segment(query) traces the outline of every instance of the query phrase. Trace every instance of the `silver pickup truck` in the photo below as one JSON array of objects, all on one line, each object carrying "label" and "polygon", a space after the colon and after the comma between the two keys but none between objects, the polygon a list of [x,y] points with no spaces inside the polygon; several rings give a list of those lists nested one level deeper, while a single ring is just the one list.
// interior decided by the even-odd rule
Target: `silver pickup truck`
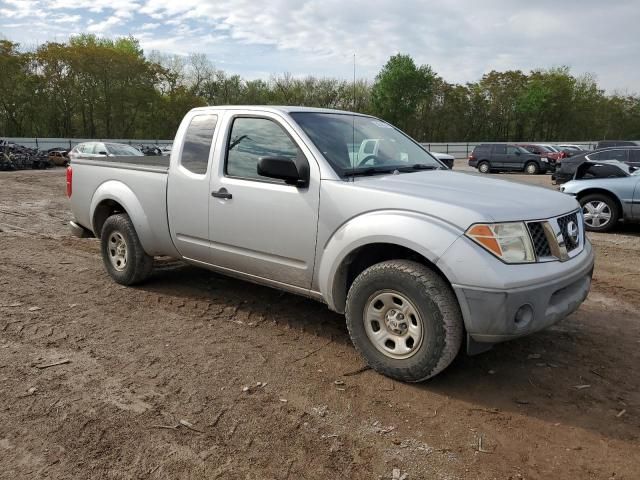
[{"label": "silver pickup truck", "polygon": [[389,124],[374,117],[341,111],[295,107],[203,107],[188,112],[178,130],[170,157],[74,157],[67,173],[67,191],[75,218],[71,224],[75,235],[99,237],[105,267],[116,282],[127,285],[143,282],[152,272],[154,256],[172,256],[202,267],[325,302],[330,309],[344,314],[353,344],[373,369],[401,381],[422,381],[435,375],[450,365],[465,339],[468,353],[480,353],[494,343],[526,335],[549,326],[576,310],[589,293],[594,261],[592,247],[584,233],[582,213],[575,199],[551,190],[451,171],[414,141]]}]

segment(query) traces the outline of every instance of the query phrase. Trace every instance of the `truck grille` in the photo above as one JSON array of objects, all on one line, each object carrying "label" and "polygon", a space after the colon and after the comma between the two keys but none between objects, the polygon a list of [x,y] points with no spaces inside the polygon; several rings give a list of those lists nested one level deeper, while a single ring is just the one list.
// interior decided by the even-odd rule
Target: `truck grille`
[{"label": "truck grille", "polygon": [[[581,252],[584,226],[579,223],[582,219],[577,211],[568,214],[546,220],[526,222],[537,259],[543,262],[556,260],[565,261]],[[578,233],[577,238],[572,239],[569,233],[569,224],[574,223]]]},{"label": "truck grille", "polygon": [[565,243],[566,248],[568,252],[572,251],[579,246],[579,236],[577,241],[573,241],[570,237],[567,226],[570,222],[574,222],[575,225],[578,225],[578,216],[576,211],[574,213],[557,218],[558,225],[563,236]]},{"label": "truck grille", "polygon": [[549,257],[552,255],[549,243],[545,234],[544,229],[542,222],[530,222],[528,226],[532,241],[535,253],[538,258],[543,257]]}]

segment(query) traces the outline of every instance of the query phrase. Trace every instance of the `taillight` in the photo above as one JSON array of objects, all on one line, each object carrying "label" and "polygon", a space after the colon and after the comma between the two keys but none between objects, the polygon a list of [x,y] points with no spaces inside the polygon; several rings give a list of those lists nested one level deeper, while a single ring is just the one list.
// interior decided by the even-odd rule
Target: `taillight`
[{"label": "taillight", "polygon": [[475,157],[473,153],[469,155],[468,159],[471,160],[475,159]]},{"label": "taillight", "polygon": [[66,170],[66,194],[68,198],[70,198],[72,194],[72,167],[68,166]]}]

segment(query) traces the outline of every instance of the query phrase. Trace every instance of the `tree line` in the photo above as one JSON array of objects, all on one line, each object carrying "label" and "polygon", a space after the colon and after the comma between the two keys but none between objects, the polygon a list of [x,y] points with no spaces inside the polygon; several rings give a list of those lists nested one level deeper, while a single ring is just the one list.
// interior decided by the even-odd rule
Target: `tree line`
[{"label": "tree line", "polygon": [[567,67],[534,70],[526,74],[519,70],[491,71],[476,82],[462,84],[448,83],[428,65],[416,65],[411,56],[400,54],[391,57],[372,82],[361,79],[355,82],[333,78],[295,77],[290,74],[275,75],[267,79],[248,80],[216,68],[205,55],[175,56],[152,52],[146,56],[135,37],[107,39],[89,35],[78,35],[65,43],[49,42],[27,52],[9,40],[0,40],[0,136],[95,138],[172,138],[184,114],[195,106],[232,104],[271,104],[312,106],[350,110],[376,115],[396,125],[420,141],[437,142],[478,141],[640,139],[640,97],[636,94],[607,94],[590,74],[574,76]]}]

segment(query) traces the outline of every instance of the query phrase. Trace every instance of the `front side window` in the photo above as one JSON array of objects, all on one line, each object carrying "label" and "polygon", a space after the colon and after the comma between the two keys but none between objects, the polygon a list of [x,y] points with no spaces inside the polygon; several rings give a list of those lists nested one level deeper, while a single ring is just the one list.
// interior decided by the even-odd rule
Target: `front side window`
[{"label": "front side window", "polygon": [[[521,150],[519,147],[512,146],[508,146],[507,149],[507,154],[508,154],[512,155]],[[524,150],[523,148],[522,150]]]},{"label": "front side window", "polygon": [[198,174],[206,174],[208,165],[208,160],[217,121],[217,115],[198,115],[193,117],[186,131],[182,150],[180,160],[182,166],[193,173]]},{"label": "front side window", "polygon": [[433,169],[446,168],[422,147],[391,125],[375,118],[359,115],[331,113],[295,112],[291,115],[333,168],[339,175],[385,173],[396,170],[403,171],[413,171],[421,169]]},{"label": "front side window", "polygon": [[302,155],[301,151],[281,126],[267,118],[239,117],[234,119],[228,141],[226,166],[225,172],[228,176],[252,179],[261,179],[273,182],[281,182],[271,178],[263,177],[257,173],[258,160],[262,157],[286,157],[294,159]]}]

